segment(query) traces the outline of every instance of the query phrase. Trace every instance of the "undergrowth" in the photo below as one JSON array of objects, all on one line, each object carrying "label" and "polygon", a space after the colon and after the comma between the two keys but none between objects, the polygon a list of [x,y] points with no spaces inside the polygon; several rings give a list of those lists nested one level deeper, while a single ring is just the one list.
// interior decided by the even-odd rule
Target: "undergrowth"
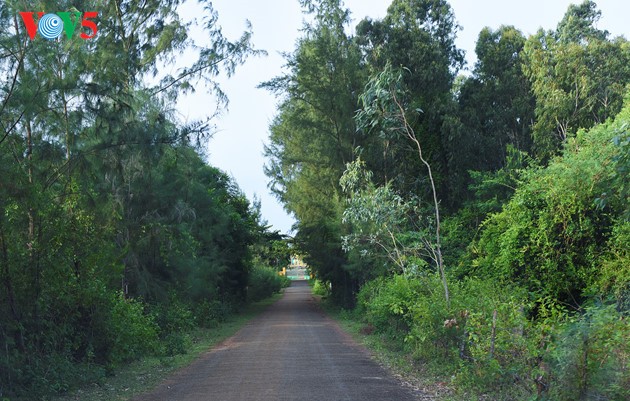
[{"label": "undergrowth", "polygon": [[[579,313],[570,313],[551,304],[528,302],[524,293],[516,287],[500,286],[472,279],[453,286],[451,310],[447,309],[441,299],[439,278],[430,276],[412,279],[397,276],[387,279],[378,279],[365,285],[359,294],[357,307],[350,311],[339,309],[324,301],[324,308],[361,342],[373,351],[378,360],[418,388],[429,394],[439,394],[439,399],[465,400],[478,399],[511,400],[625,400],[630,394],[630,375],[628,369],[630,353],[630,332],[627,319],[611,305],[602,304],[589,306]],[[534,307],[538,317],[535,321],[531,319]]]},{"label": "undergrowth", "polygon": [[151,356],[144,357],[120,367],[106,376],[104,374],[100,379],[60,396],[42,398],[43,400],[60,401],[125,401],[156,386],[171,373],[183,367],[188,365],[211,347],[232,336],[246,323],[280,298],[281,294],[276,294],[262,301],[256,302],[245,307],[240,313],[224,316],[220,323],[215,323],[212,328],[195,328],[182,334],[186,336],[186,348],[181,352],[169,355]]}]

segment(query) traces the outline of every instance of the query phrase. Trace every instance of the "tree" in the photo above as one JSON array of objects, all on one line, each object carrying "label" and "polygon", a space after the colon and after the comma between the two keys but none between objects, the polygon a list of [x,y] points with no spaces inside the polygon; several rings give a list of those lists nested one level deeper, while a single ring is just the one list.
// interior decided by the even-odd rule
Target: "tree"
[{"label": "tree", "polygon": [[430,226],[423,226],[423,210],[419,207],[417,198],[406,200],[394,192],[389,184],[376,187],[372,181],[372,172],[366,170],[364,162],[359,158],[350,164],[339,182],[347,195],[347,204],[343,214],[343,223],[347,225],[349,233],[342,237],[344,250],[356,267],[353,271],[353,276],[359,277],[362,283],[377,278],[394,274],[402,274],[406,277],[412,279],[425,271],[429,264],[426,260],[433,260],[435,255],[430,240],[433,236]]},{"label": "tree", "polygon": [[[75,372],[84,368],[86,381],[102,367],[138,356],[137,351],[123,352],[123,348],[148,351],[152,346],[136,347],[140,342],[119,345],[114,340],[123,328],[147,334],[146,343],[150,345],[157,334],[153,319],[145,314],[145,301],[160,309],[176,294],[177,301],[234,301],[244,295],[250,259],[248,250],[254,225],[247,199],[226,175],[204,164],[198,147],[211,132],[208,120],[184,125],[173,114],[174,101],[200,80],[219,97],[218,108],[224,100],[215,80],[220,71],[229,74],[248,56],[260,53],[252,48],[250,28],[235,42],[223,37],[210,2],[203,2],[208,44],[194,43],[177,11],[182,1],[84,1],[85,10],[99,10],[98,33],[92,40],[64,37],[50,41],[38,36],[30,40],[18,11],[53,12],[69,7],[67,2],[36,2],[16,1],[0,3],[0,47],[0,172],[0,343],[7,356],[0,361],[0,387],[7,396],[25,394],[30,399],[66,389],[75,379]],[[162,68],[186,49],[198,52],[196,60],[173,75],[161,74]],[[52,378],[48,366],[57,367]]]},{"label": "tree", "polygon": [[[442,127],[451,106],[451,88],[458,69],[463,65],[463,52],[455,47],[455,37],[458,29],[452,9],[446,0],[394,0],[388,9],[387,14],[382,20],[363,19],[357,26],[357,41],[360,45],[371,74],[379,74],[389,63],[395,68],[406,68],[410,71],[403,79],[411,100],[410,108],[422,108],[426,112],[411,121],[412,127],[423,144],[425,156],[434,168],[438,197],[449,205],[451,200],[447,183],[448,171],[448,156],[446,150],[447,139],[442,133]],[[418,175],[418,171],[427,171],[416,156],[416,148],[409,141],[382,140],[366,137],[363,157],[369,168],[375,173],[374,179],[380,184],[391,180],[394,189],[403,193],[416,193],[427,190],[425,174]]]},{"label": "tree", "polygon": [[338,182],[347,164],[353,157],[353,151],[359,140],[353,118],[360,89],[363,81],[358,47],[345,31],[349,18],[349,13],[338,0],[302,1],[303,6],[314,15],[313,23],[304,27],[305,36],[299,40],[295,53],[286,56],[290,73],[261,85],[283,97],[279,111],[270,128],[270,142],[264,151],[268,161],[265,172],[270,179],[270,188],[298,220],[295,244],[307,257],[307,262],[321,279],[332,283],[334,297],[343,303],[351,303],[354,283],[342,266],[346,263],[340,244],[341,228],[342,196]]},{"label": "tree", "polygon": [[462,79],[454,90],[456,97],[456,107],[447,120],[445,126],[445,133],[448,137],[447,148],[449,156],[449,183],[453,194],[457,194],[459,207],[472,193],[467,187],[470,182],[469,171],[496,171],[506,165],[507,147],[511,146],[520,151],[527,152],[531,151],[531,125],[533,124],[535,100],[531,92],[531,85],[523,73],[523,48],[526,40],[521,33],[513,27],[503,26],[495,31],[485,27],[480,33],[477,41],[476,52],[478,59],[471,77]]},{"label": "tree", "polygon": [[587,0],[580,5],[571,5],[555,31],[540,31],[528,40],[524,48],[525,62],[524,71],[531,83],[536,100],[536,119],[533,129],[534,150],[539,159],[546,160],[557,154],[567,139],[576,133],[579,128],[589,128],[614,116],[621,110],[626,87],[630,80],[630,44],[624,38],[608,39],[608,32],[599,30],[594,26],[601,15],[593,1]]},{"label": "tree", "polygon": [[[442,281],[446,303],[450,306],[448,285],[441,252],[440,211],[437,191],[431,165],[424,156],[423,146],[409,122],[409,95],[404,91],[403,78],[403,72],[393,70],[391,66],[387,65],[383,72],[373,77],[368,84],[365,91],[361,96],[362,109],[357,115],[358,126],[362,129],[376,134],[384,138],[390,137],[398,139],[402,137],[414,144],[417,151],[417,156],[426,169],[431,189],[435,229],[435,237],[431,240],[424,240],[427,250],[439,273]],[[420,109],[414,109],[416,114],[424,112]]]}]

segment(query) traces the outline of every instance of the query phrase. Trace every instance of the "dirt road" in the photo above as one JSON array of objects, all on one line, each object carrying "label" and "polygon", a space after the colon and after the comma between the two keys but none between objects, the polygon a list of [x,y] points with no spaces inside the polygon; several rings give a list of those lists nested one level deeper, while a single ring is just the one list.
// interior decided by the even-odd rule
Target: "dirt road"
[{"label": "dirt road", "polygon": [[412,394],[369,358],[366,352],[359,346],[319,309],[305,282],[294,282],[293,286],[287,289],[283,298],[246,326],[233,337],[210,351],[190,366],[174,375],[152,392],[139,397],[135,401],[161,400],[178,401],[231,401],[322,400],[326,401],[349,400],[374,401],[414,400]]}]

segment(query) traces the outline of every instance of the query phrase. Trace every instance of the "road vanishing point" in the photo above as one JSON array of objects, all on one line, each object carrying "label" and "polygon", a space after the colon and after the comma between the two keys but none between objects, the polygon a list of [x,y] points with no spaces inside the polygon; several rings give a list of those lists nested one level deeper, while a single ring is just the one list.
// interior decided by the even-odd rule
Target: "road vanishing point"
[{"label": "road vanishing point", "polygon": [[133,401],[276,401],[280,400],[327,401],[404,401],[417,399],[411,389],[403,385],[372,360],[367,351],[359,345],[334,322],[321,311],[306,282],[296,280],[285,292],[281,299],[241,329],[237,334],[210,350],[189,366],[174,374],[151,392],[137,397]]}]

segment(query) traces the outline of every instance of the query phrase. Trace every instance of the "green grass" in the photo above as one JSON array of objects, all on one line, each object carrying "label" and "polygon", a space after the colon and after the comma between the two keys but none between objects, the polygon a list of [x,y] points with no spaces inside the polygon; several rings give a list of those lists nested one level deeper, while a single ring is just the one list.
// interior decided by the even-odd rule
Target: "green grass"
[{"label": "green grass", "polygon": [[186,354],[169,357],[147,357],[116,370],[112,376],[106,378],[100,383],[95,383],[90,386],[81,388],[64,395],[51,398],[52,401],[124,401],[153,388],[173,372],[192,363],[199,355],[213,346],[232,336],[249,321],[279,299],[282,295],[276,294],[268,299],[248,305],[241,313],[232,316],[225,322],[214,328],[208,329],[198,329],[191,333],[192,345]]}]

